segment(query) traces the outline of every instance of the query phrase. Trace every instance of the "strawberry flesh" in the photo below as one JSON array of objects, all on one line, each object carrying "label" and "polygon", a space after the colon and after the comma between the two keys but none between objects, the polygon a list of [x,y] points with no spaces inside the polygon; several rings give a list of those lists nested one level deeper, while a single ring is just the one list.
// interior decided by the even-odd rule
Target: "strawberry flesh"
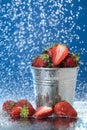
[{"label": "strawberry flesh", "polygon": [[52,48],[52,61],[54,65],[59,65],[65,58],[68,54],[69,50],[68,50],[67,46],[60,44],[56,44],[58,45],[54,45]]},{"label": "strawberry flesh", "polygon": [[40,118],[44,118],[52,115],[53,111],[54,110],[50,107],[44,106],[39,106],[41,107],[37,108],[36,113],[35,111],[34,117],[38,119]]}]

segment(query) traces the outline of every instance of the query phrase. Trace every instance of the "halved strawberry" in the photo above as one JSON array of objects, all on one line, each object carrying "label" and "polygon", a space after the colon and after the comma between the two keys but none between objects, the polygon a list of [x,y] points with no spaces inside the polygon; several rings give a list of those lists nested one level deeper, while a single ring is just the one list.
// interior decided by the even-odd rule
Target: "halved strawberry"
[{"label": "halved strawberry", "polygon": [[70,105],[72,104],[70,104],[66,101],[63,101],[56,103],[54,107],[54,112],[56,116],[67,117],[73,118],[77,117],[77,113],[75,109]]},{"label": "halved strawberry", "polygon": [[36,113],[35,111],[34,117],[38,119],[40,118],[44,118],[52,115],[53,111],[54,110],[50,107],[46,106],[39,106],[41,107],[37,108]]},{"label": "halved strawberry", "polygon": [[53,46],[52,49],[52,61],[54,65],[59,65],[65,58],[68,54],[69,51],[67,46],[63,44],[57,44]]},{"label": "halved strawberry", "polygon": [[11,109],[15,106],[16,102],[12,100],[6,100],[3,104],[3,110],[9,113]]}]

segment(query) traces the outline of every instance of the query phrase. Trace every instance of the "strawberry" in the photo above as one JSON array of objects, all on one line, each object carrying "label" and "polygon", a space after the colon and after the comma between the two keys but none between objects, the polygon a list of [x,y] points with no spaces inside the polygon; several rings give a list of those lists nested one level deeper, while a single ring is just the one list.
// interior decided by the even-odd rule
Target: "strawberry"
[{"label": "strawberry", "polygon": [[38,56],[38,58],[37,56],[33,62],[32,61],[32,66],[39,67],[44,67],[45,65],[45,63],[42,58]]},{"label": "strawberry", "polygon": [[21,109],[21,107],[18,107],[16,106],[12,108],[10,112],[10,116],[13,118],[18,117],[20,117]]},{"label": "strawberry", "polygon": [[70,117],[73,118],[77,117],[77,113],[75,109],[66,101],[63,101],[56,103],[54,107],[54,112],[56,116],[66,117]]},{"label": "strawberry", "polygon": [[35,112],[35,109],[34,108],[30,106],[31,107],[23,107],[21,108],[20,117],[25,118],[31,117]]},{"label": "strawberry", "polygon": [[31,117],[35,112],[35,108],[34,110],[33,106],[29,106],[28,109],[28,117]]},{"label": "strawberry", "polygon": [[10,116],[13,118],[19,117],[26,118],[30,117],[35,113],[35,109],[34,108],[30,106],[26,107],[25,106],[21,107],[19,106],[15,106],[15,108],[14,106],[10,112]]},{"label": "strawberry", "polygon": [[32,105],[29,101],[25,99],[23,99],[19,100],[16,104],[16,106],[18,106],[22,108],[26,108],[24,109],[22,110],[28,111],[27,116],[32,116],[35,112],[35,110]]},{"label": "strawberry", "polygon": [[49,61],[49,55],[44,53],[45,54],[42,54],[34,59],[32,63],[32,66],[39,67],[46,67],[46,66]]},{"label": "strawberry", "polygon": [[73,54],[69,53],[65,59],[61,62],[60,66],[63,67],[76,67],[79,63],[79,56],[80,54],[79,53],[75,54]]},{"label": "strawberry", "polygon": [[39,106],[41,107],[37,108],[36,113],[35,111],[34,117],[38,119],[40,118],[44,118],[52,115],[53,111],[54,110],[50,107],[46,106]]},{"label": "strawberry", "polygon": [[32,106],[32,105],[28,100],[24,99],[19,99],[21,100],[17,101],[16,106],[25,107]]},{"label": "strawberry", "polygon": [[16,102],[12,100],[6,100],[3,104],[3,110],[9,113],[11,109],[15,106]]},{"label": "strawberry", "polygon": [[49,55],[47,54],[41,54],[41,55],[35,58],[32,63],[32,66],[39,67],[45,67],[47,62],[48,62],[49,58]]},{"label": "strawberry", "polygon": [[52,61],[54,65],[59,65],[65,58],[68,54],[69,51],[66,45],[61,44],[57,44],[53,46],[52,49]]},{"label": "strawberry", "polygon": [[12,109],[11,114],[10,112],[11,117],[31,117],[35,112],[35,110],[30,102],[26,99],[20,99],[16,104],[14,108]]}]

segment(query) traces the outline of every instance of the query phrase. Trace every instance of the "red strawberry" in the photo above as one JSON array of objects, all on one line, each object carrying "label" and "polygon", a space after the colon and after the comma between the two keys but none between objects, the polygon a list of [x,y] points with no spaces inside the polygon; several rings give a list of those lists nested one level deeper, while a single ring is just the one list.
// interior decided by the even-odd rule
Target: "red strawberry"
[{"label": "red strawberry", "polygon": [[26,116],[32,116],[35,112],[35,110],[32,105],[29,101],[25,99],[23,99],[19,100],[16,104],[16,106],[19,106],[23,108],[24,107],[27,109],[24,111],[28,111],[28,115]]},{"label": "red strawberry", "polygon": [[41,55],[35,58],[32,63],[32,66],[39,67],[45,67],[49,59],[49,55],[47,54],[41,54]]},{"label": "red strawberry", "polygon": [[32,63],[32,66],[39,67],[44,67],[45,65],[45,63],[42,58],[38,56],[39,57],[36,57]]},{"label": "red strawberry", "polygon": [[61,62],[60,66],[63,67],[74,67],[78,65],[79,63],[79,53],[75,54],[70,54],[72,53],[68,54],[67,57],[62,61],[64,62]]},{"label": "red strawberry", "polygon": [[52,49],[52,61],[54,65],[59,65],[65,58],[68,54],[69,51],[66,45],[61,44],[57,44],[53,46]]},{"label": "red strawberry", "polygon": [[39,106],[41,107],[37,108],[36,113],[35,111],[34,117],[38,119],[40,118],[44,118],[52,115],[53,111],[54,110],[50,107],[44,106]]},{"label": "red strawberry", "polygon": [[16,106],[25,107],[32,106],[32,105],[28,100],[24,99],[20,99],[16,104]]},{"label": "red strawberry", "polygon": [[34,110],[33,106],[29,106],[28,109],[28,117],[31,117],[35,112],[35,108]]},{"label": "red strawberry", "polygon": [[12,118],[16,117],[20,117],[21,109],[21,107],[15,107],[17,106],[13,107],[11,111],[10,110],[10,115]]},{"label": "red strawberry", "polygon": [[18,117],[26,118],[30,117],[35,113],[35,109],[34,108],[30,106],[31,107],[23,107],[15,106],[15,108],[14,106],[10,112],[10,116],[13,118]]},{"label": "red strawberry", "polygon": [[20,117],[26,118],[30,117],[35,113],[35,109],[34,108],[30,106],[31,107],[23,107],[21,108]]},{"label": "red strawberry", "polygon": [[8,100],[4,102],[3,105],[3,110],[9,113],[11,109],[15,106],[16,102],[12,100]]},{"label": "red strawberry", "polygon": [[55,103],[54,110],[55,115],[60,116],[62,116],[65,117],[63,116],[67,117],[71,117],[72,118],[77,117],[77,113],[75,109],[66,101],[60,101],[62,102],[58,102],[56,105]]}]

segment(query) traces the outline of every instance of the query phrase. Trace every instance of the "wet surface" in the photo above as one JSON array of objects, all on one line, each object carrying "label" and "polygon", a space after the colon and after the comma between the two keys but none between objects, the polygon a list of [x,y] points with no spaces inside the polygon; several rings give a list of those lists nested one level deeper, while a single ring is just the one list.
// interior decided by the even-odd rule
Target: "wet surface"
[{"label": "wet surface", "polygon": [[0,113],[0,130],[18,130],[16,129],[21,130],[81,130],[79,129],[83,130],[87,130],[87,109],[86,111],[87,106],[87,102],[76,102],[75,101],[74,106],[78,112],[78,117],[77,119],[71,118],[73,119],[67,118],[56,118],[52,117],[52,118],[39,119],[39,120],[35,119],[31,118],[33,119],[12,119],[4,113],[1,110]]}]

